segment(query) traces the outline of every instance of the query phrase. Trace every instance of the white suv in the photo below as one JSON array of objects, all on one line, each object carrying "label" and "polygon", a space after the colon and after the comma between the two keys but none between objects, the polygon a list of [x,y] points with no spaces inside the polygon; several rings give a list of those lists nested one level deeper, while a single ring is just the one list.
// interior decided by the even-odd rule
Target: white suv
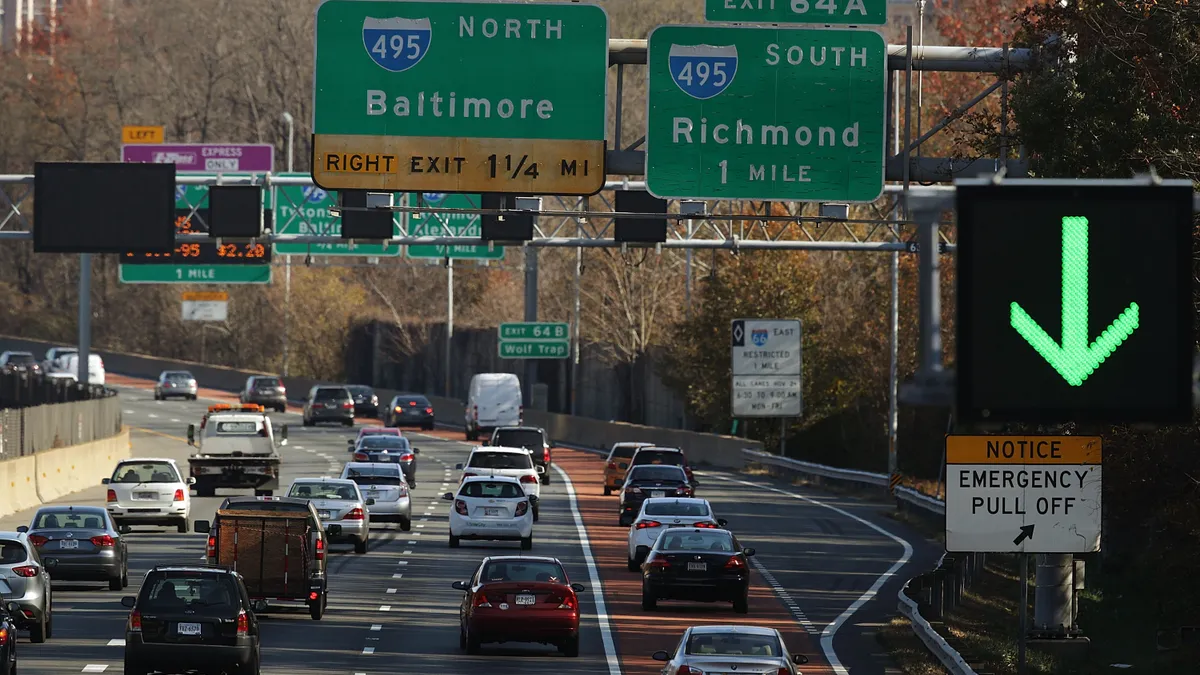
[{"label": "white suv", "polygon": [[466,478],[460,485],[457,494],[448,492],[443,495],[443,499],[454,503],[449,514],[449,547],[457,548],[461,539],[474,540],[519,541],[522,550],[532,550],[533,511],[537,508],[537,497],[526,494],[521,483],[515,478],[498,476],[475,476]]},{"label": "white suv", "polygon": [[[523,448],[495,447],[474,447],[466,464],[457,464],[456,468],[463,471],[460,481],[476,476],[503,476],[516,479],[527,495],[540,499],[540,475],[545,469],[535,466],[529,452]],[[536,522],[539,516],[539,506],[534,499],[532,518]]]},{"label": "white suv", "polygon": [[195,482],[194,478],[183,478],[174,460],[162,458],[140,458],[120,461],[110,478],[103,479],[102,483],[108,486],[106,502],[107,510],[116,525],[175,525],[180,533],[188,532],[190,509],[190,486]]},{"label": "white suv", "polygon": [[638,515],[630,526],[628,538],[628,571],[639,571],[649,551],[663,532],[673,528],[724,528],[727,524],[725,520],[716,518],[709,502],[705,499],[676,497],[650,498],[645,500]]}]

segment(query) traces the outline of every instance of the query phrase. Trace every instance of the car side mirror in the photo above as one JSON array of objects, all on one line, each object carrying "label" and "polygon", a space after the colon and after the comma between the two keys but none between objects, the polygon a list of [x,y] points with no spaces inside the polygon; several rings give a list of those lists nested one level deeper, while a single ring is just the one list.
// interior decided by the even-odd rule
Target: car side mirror
[{"label": "car side mirror", "polygon": [[803,665],[808,663],[809,661],[808,657],[802,654],[794,654],[792,658],[793,663],[797,665]]},{"label": "car side mirror", "polygon": [[193,526],[193,532],[200,533],[206,534],[211,532],[211,525],[210,521],[204,520],[195,520]]},{"label": "car side mirror", "polygon": [[537,464],[536,469],[539,474],[543,474],[546,473],[546,467],[544,466],[538,465]]},{"label": "car side mirror", "polygon": [[670,661],[671,656],[668,652],[661,650],[652,653],[652,658],[657,661],[664,661],[662,662]]},{"label": "car side mirror", "polygon": [[420,449],[418,448],[413,447],[411,449],[414,455],[415,454],[420,454]]},{"label": "car side mirror", "polygon": [[724,519],[718,519],[717,522],[720,527],[724,528],[728,525],[728,521]]},{"label": "car side mirror", "polygon": [[447,492],[442,495],[442,499],[446,501],[452,501],[454,497],[452,492]]},{"label": "car side mirror", "polygon": [[283,443],[281,443],[285,445],[288,438],[288,425],[281,425],[280,432],[280,437]]},{"label": "car side mirror", "polygon": [[196,429],[194,424],[189,424],[187,430],[187,437],[189,445],[195,445],[195,439]]},{"label": "car side mirror", "polygon": [[29,531],[29,526],[25,525],[21,525],[16,528],[16,531],[21,533],[25,533]]},{"label": "car side mirror", "polygon": [[110,484],[111,480],[111,478],[103,478],[101,482],[104,485]]},{"label": "car side mirror", "polygon": [[370,506],[375,504],[376,500],[373,498],[367,498],[365,501],[365,505]]},{"label": "car side mirror", "polygon": [[342,532],[342,526],[338,524],[332,524],[327,527],[326,532],[327,535],[333,537],[340,536]]},{"label": "car side mirror", "polygon": [[529,494],[528,499],[530,501],[531,505],[537,505],[539,501],[540,500],[538,496],[534,495],[530,495]]},{"label": "car side mirror", "polygon": [[121,598],[121,605],[127,608],[131,608],[135,607],[136,603],[136,596],[125,596]]},{"label": "car side mirror", "polygon": [[355,439],[348,439],[347,441],[347,445],[350,446],[354,446],[355,442]]},{"label": "car side mirror", "polygon": [[470,588],[467,582],[461,581],[456,581],[452,583],[452,588],[463,591],[469,591]]},{"label": "car side mirror", "polygon": [[195,477],[188,477],[185,481],[187,485],[195,485],[197,481]]},{"label": "car side mirror", "polygon": [[751,557],[755,555],[756,552],[754,548],[748,547],[742,550],[743,555],[747,557]]},{"label": "car side mirror", "polygon": [[587,589],[583,584],[577,583],[572,583],[571,588],[578,593],[583,592]]},{"label": "car side mirror", "polygon": [[126,524],[122,524],[117,526],[117,532],[120,534],[130,534],[133,530],[131,526]]},{"label": "car side mirror", "polygon": [[464,466],[462,463],[458,463],[455,465],[455,469],[457,470],[461,470],[465,467]]},{"label": "car side mirror", "polygon": [[264,599],[258,599],[253,601],[252,606],[253,611],[258,612],[265,612],[268,608],[268,602]]}]

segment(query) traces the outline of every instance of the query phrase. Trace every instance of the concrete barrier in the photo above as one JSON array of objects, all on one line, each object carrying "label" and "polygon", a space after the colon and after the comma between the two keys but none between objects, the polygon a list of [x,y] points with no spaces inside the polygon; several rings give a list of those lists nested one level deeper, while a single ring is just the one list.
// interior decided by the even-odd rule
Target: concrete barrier
[{"label": "concrete barrier", "polygon": [[129,429],[125,428],[117,435],[93,442],[60,448],[0,462],[0,517],[56,500],[82,490],[100,485],[101,479],[110,475],[116,462],[131,456]]}]

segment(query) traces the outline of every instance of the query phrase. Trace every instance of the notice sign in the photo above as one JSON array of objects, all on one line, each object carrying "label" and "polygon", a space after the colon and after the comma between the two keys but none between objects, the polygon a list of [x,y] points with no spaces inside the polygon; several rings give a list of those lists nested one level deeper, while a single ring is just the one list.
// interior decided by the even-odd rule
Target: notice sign
[{"label": "notice sign", "polygon": [[1099,437],[1066,436],[951,436],[946,438],[947,491],[946,498],[946,549],[952,552],[1085,553],[1100,550],[1102,441]]},{"label": "notice sign", "polygon": [[736,319],[731,324],[732,387],[731,400],[733,417],[798,417],[802,411],[801,396],[801,324],[799,320]]}]

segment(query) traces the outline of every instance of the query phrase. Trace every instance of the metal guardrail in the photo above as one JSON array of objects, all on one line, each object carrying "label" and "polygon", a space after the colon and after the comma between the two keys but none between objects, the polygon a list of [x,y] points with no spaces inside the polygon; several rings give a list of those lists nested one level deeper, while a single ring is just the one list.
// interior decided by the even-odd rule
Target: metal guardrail
[{"label": "metal guardrail", "polygon": [[[975,671],[966,662],[958,651],[949,645],[921,614],[918,603],[909,597],[907,593],[910,584],[905,584],[898,593],[898,611],[910,621],[914,633],[951,675],[976,675]],[[944,555],[936,567],[941,568],[945,557]]]}]

